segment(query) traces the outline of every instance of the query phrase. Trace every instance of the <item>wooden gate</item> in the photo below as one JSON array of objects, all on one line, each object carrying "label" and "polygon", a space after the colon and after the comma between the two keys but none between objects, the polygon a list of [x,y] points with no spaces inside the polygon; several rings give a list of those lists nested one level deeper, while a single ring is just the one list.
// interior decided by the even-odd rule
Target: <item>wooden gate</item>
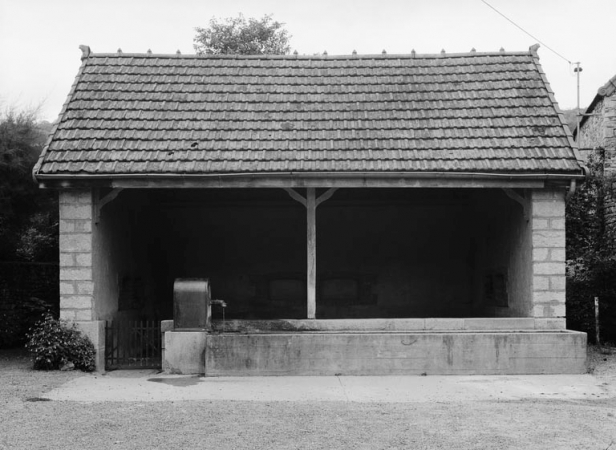
[{"label": "wooden gate", "polygon": [[161,368],[161,333],[159,321],[136,321],[106,322],[105,333],[105,370],[128,369]]}]

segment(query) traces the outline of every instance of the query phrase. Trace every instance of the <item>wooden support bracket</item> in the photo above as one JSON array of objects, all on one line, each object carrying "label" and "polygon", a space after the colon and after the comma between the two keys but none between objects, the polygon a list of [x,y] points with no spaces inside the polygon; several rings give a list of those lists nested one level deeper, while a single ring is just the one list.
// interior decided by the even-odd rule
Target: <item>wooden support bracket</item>
[{"label": "wooden support bracket", "polygon": [[326,201],[333,196],[333,195],[337,190],[339,188],[330,188],[324,193],[316,199],[316,206],[319,206],[322,202]]},{"label": "wooden support bracket", "polygon": [[[292,188],[283,188],[289,195],[292,198],[303,205],[303,206],[307,207],[307,199],[300,194]],[[330,188],[324,193],[318,197],[315,201],[315,206],[318,206],[325,201],[332,197],[335,192],[338,188]]]},{"label": "wooden support bracket", "polygon": [[284,188],[291,198],[302,204],[306,208],[307,214],[307,319],[316,319],[316,223],[316,208],[322,203],[330,198],[338,188],[331,188],[317,198],[315,196],[315,188],[307,188],[305,198],[293,189],[288,188]]},{"label": "wooden support bracket", "polygon": [[108,203],[114,200],[124,188],[114,188],[108,193],[96,202],[95,211],[95,224],[98,224],[100,221],[100,214],[103,207]]},{"label": "wooden support bracket", "polygon": [[292,198],[303,205],[305,208],[307,205],[306,198],[305,198],[298,193],[298,192],[291,188],[284,188],[284,189],[289,195]]},{"label": "wooden support bracket", "polygon": [[522,206],[523,210],[524,220],[528,221],[530,217],[529,212],[529,200],[524,196],[519,194],[511,188],[503,188],[503,190],[507,196],[518,203]]}]

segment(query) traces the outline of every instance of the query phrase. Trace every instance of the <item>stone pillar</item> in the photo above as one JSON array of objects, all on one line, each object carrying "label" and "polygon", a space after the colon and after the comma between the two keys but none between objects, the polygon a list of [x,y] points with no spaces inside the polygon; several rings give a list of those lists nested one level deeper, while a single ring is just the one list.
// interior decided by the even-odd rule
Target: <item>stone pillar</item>
[{"label": "stone pillar", "polygon": [[71,190],[67,191],[60,191],[59,204],[60,212],[59,216],[60,250],[60,318],[74,321],[89,321],[94,319],[93,302],[94,287],[92,265],[92,235],[93,213],[92,194],[90,190]]},{"label": "stone pillar", "polygon": [[59,204],[60,264],[60,317],[75,323],[81,330],[93,343],[97,352],[96,359],[96,367],[98,371],[104,370],[104,321],[96,321],[94,307],[93,254],[92,236],[93,228],[93,200],[92,191],[88,189],[81,190],[65,190],[59,192]]},{"label": "stone pillar", "polygon": [[550,319],[550,322],[558,322],[550,325],[544,324],[542,327],[565,328],[566,271],[565,238],[565,189],[554,190],[533,190],[531,203],[532,215],[531,221],[532,231],[532,263],[533,279],[532,286],[533,316],[537,319]]}]

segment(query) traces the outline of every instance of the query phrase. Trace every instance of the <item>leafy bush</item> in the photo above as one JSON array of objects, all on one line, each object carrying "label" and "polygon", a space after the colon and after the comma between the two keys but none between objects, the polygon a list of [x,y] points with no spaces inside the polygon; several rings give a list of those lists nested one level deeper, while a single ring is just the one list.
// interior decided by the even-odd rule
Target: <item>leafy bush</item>
[{"label": "leafy bush", "polygon": [[5,348],[11,348],[23,343],[23,332],[21,324],[23,319],[21,311],[14,308],[3,308],[0,312],[0,349]]},{"label": "leafy bush", "polygon": [[38,189],[37,184],[32,182],[32,170],[43,148],[47,134],[51,128],[51,124],[38,122],[36,110],[19,111],[13,108],[0,111],[0,261],[12,261],[21,260],[42,262],[57,260],[57,239],[58,229],[57,225],[58,219],[57,192],[47,189]]},{"label": "leafy bush", "polygon": [[568,200],[566,212],[567,230],[567,328],[588,332],[590,341],[594,343],[595,329],[594,306],[594,297],[600,297],[600,314],[601,340],[606,341],[616,341],[616,251],[607,224],[608,209],[606,205],[606,200],[616,195],[612,188],[614,180],[604,173],[605,153],[604,149],[599,149],[590,155],[588,162],[590,173],[585,181]]},{"label": "leafy bush", "polygon": [[616,342],[616,260],[607,258],[590,261],[585,261],[585,266],[579,263],[573,268],[568,266],[567,291],[567,324],[568,328],[586,332],[590,342],[595,342],[595,313],[594,298],[598,296],[600,303],[600,312],[601,342]]},{"label": "leafy bush", "polygon": [[95,349],[91,341],[78,330],[74,324],[70,324],[66,321],[54,319],[51,314],[47,314],[42,321],[37,322],[28,335],[29,340],[26,345],[33,358],[34,370],[56,370],[71,364],[76,368],[85,371],[90,372],[95,370]]},{"label": "leafy bush", "polygon": [[35,297],[29,297],[18,301],[13,305],[0,305],[0,348],[11,348],[21,346],[26,342],[27,336],[27,332],[44,314],[53,312],[55,308],[48,301]]}]

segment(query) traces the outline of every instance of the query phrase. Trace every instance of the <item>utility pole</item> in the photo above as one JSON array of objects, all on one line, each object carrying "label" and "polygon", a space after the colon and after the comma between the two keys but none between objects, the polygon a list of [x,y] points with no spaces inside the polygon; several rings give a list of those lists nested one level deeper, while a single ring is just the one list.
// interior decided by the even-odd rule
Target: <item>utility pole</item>
[{"label": "utility pole", "polygon": [[576,73],[577,83],[577,111],[576,115],[577,117],[576,134],[577,140],[576,139],[578,151],[580,148],[580,123],[582,115],[583,115],[580,110],[580,74],[583,70],[580,65],[580,62],[576,62],[575,65],[574,72]]}]

